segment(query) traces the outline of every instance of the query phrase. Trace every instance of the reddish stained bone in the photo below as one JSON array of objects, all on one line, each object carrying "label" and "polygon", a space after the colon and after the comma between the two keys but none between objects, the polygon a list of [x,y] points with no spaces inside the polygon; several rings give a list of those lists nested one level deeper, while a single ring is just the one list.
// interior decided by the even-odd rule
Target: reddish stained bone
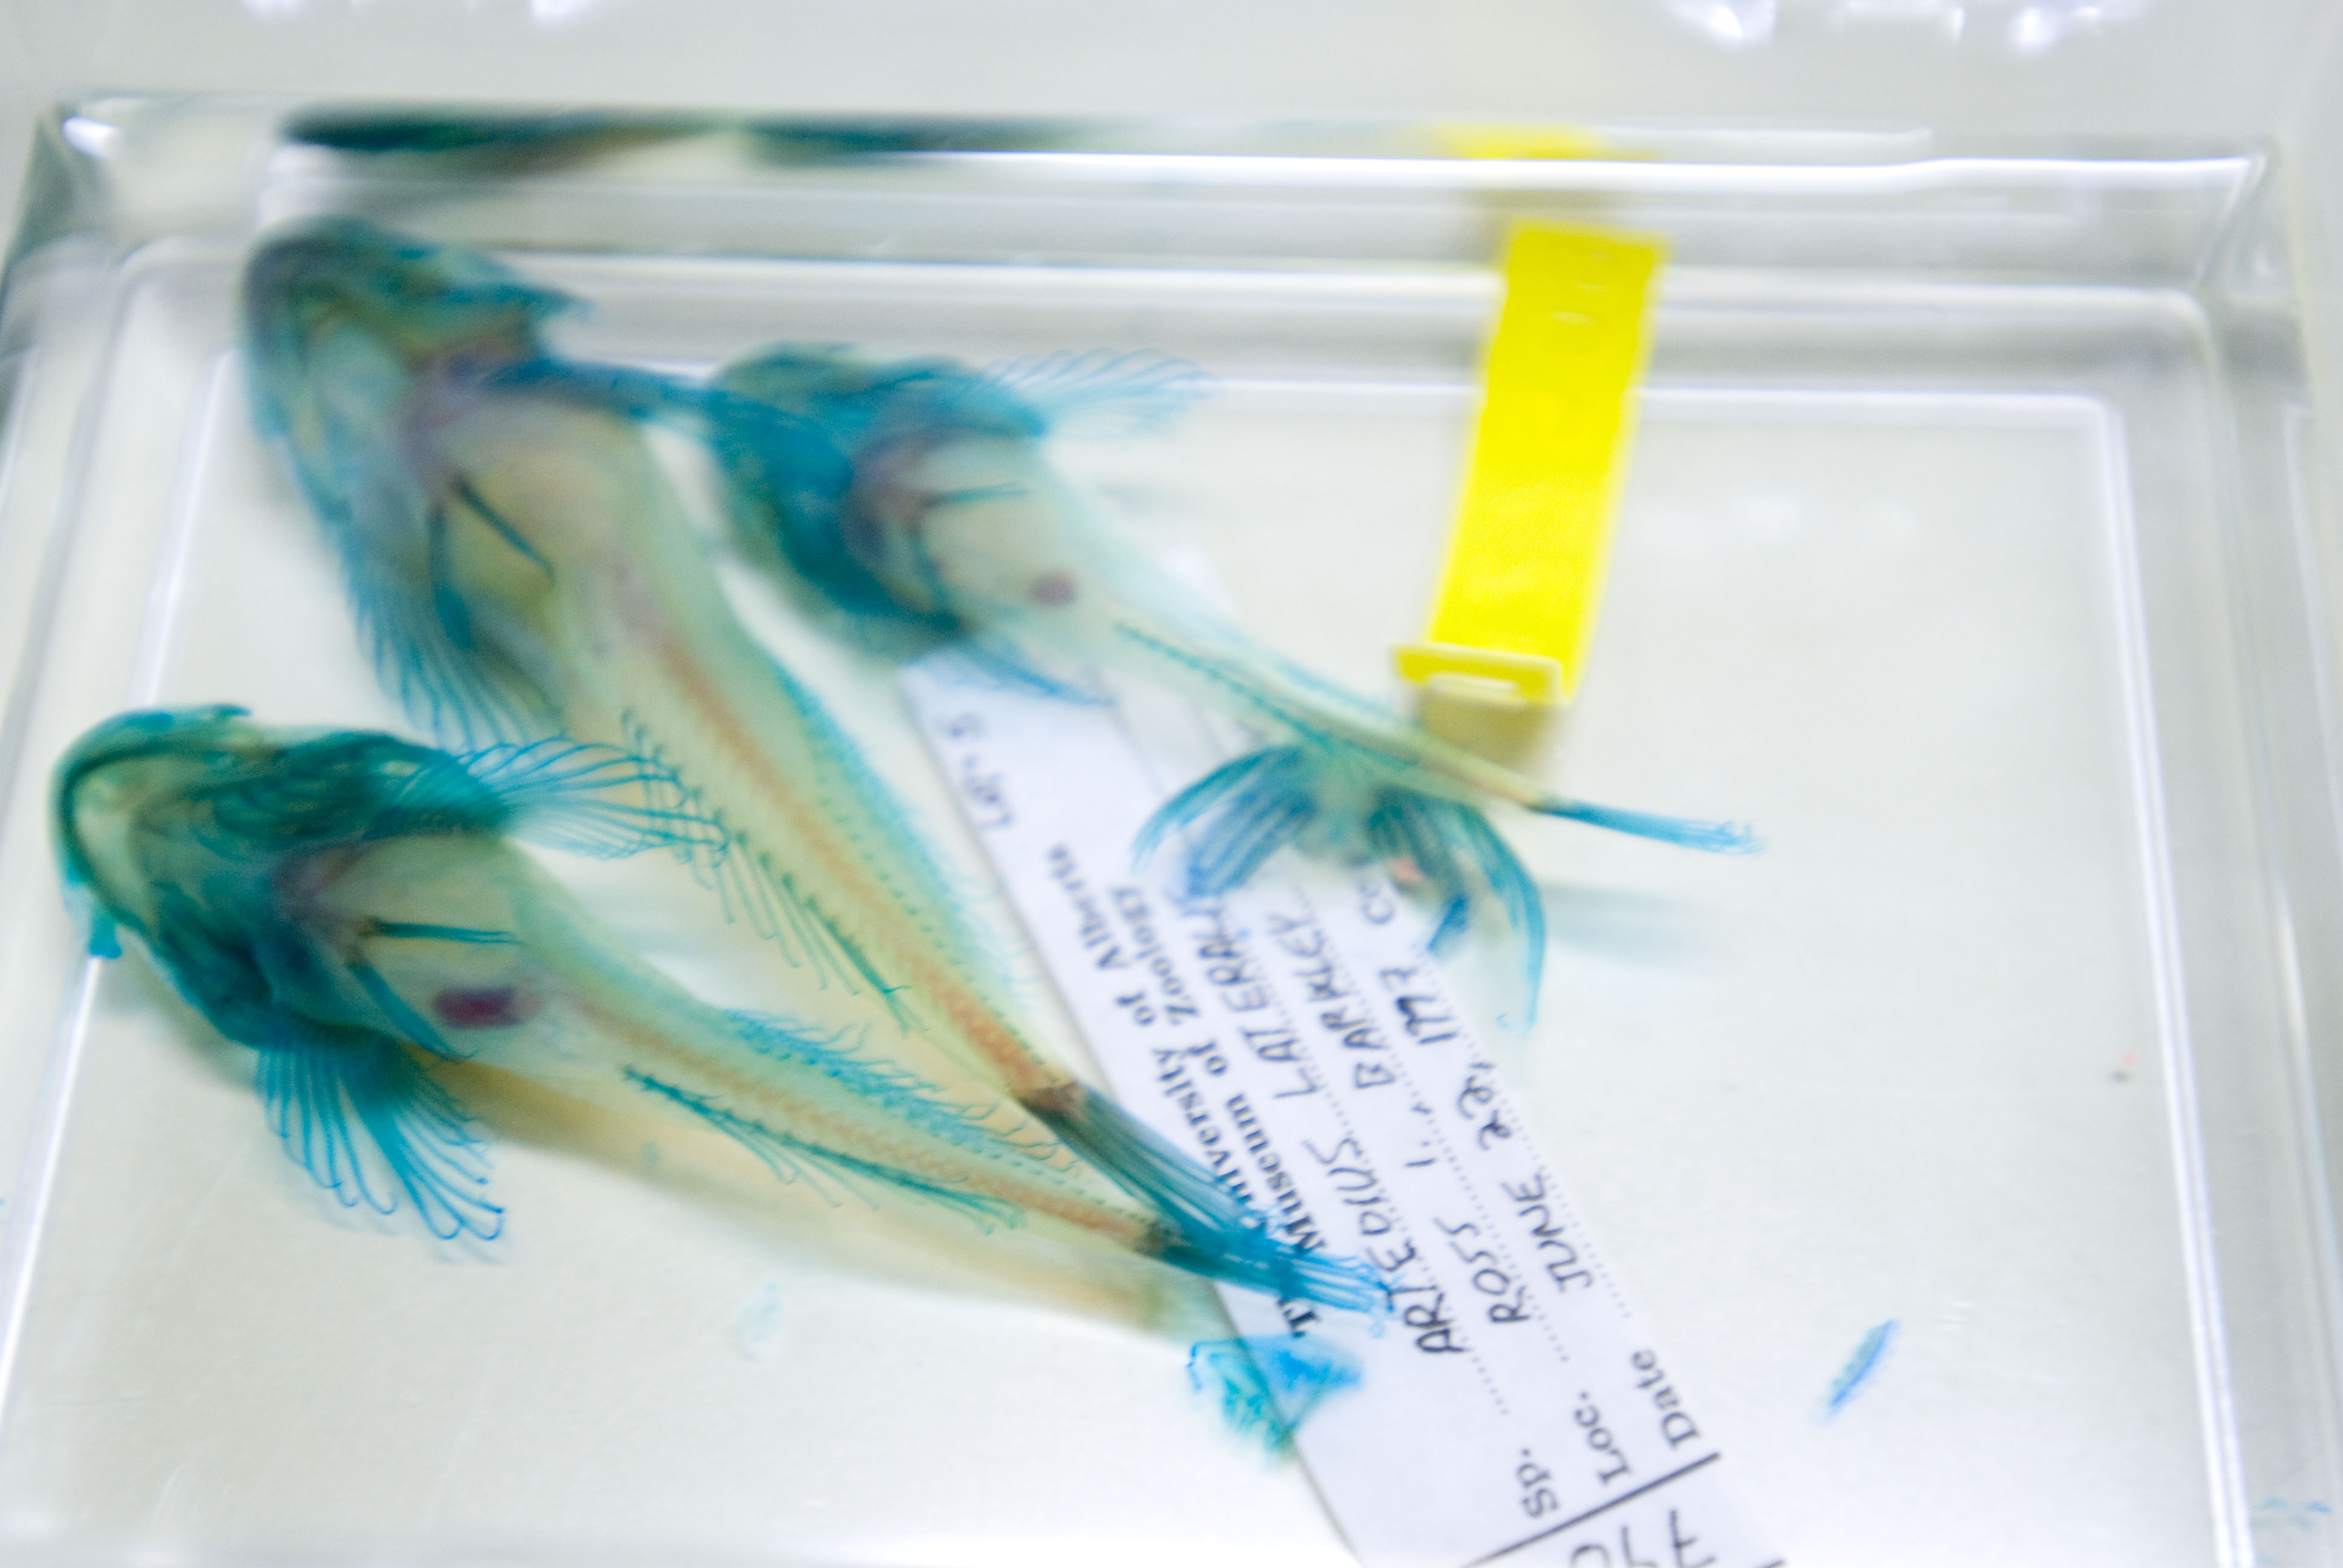
[{"label": "reddish stained bone", "polygon": [[526,1021],[541,1009],[542,999],[508,986],[473,989],[451,988],[440,990],[432,1000],[433,1011],[442,1022],[455,1029],[511,1028]]}]

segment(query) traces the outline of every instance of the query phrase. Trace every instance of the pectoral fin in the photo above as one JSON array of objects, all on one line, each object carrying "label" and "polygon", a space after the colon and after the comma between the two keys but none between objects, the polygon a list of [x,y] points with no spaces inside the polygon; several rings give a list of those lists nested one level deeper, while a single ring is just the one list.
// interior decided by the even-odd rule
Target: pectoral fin
[{"label": "pectoral fin", "polygon": [[273,1128],[288,1154],[346,1208],[367,1207],[386,1216],[397,1210],[402,1193],[434,1234],[449,1239],[468,1233],[487,1241],[501,1233],[505,1211],[487,1196],[488,1165],[483,1140],[461,1107],[407,1050],[387,1039],[352,1029],[341,1040],[297,1041],[261,1050],[256,1081]]}]

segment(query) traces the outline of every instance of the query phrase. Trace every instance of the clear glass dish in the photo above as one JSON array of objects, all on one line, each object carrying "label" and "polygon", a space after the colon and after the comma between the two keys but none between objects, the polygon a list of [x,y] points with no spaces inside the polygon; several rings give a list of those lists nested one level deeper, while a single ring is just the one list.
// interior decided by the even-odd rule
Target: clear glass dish
[{"label": "clear glass dish", "polygon": [[[1755,1513],[1799,1565],[2338,1563],[2334,1240],[2308,1041],[2334,1022],[2343,907],[2300,336],[2269,156],[2255,146],[1926,148],[1855,137],[1644,137],[1588,159],[1453,159],[1420,126],[804,124],[572,117],[482,146],[365,114],[188,99],[84,104],[50,127],[6,284],[0,566],[0,1171],[15,1171],[0,1300],[0,1542],[12,1560],[998,1563],[1348,1560],[1302,1473],[1251,1457],[1190,1396],[1182,1365],[1217,1312],[1199,1289],[1136,1271],[907,1243],[518,1097],[493,1108],[511,1235],[470,1254],[347,1219],[282,1158],[248,1088],[248,1067],[137,964],[86,964],[58,904],[44,823],[45,771],[72,736],[126,705],[236,700],[271,721],[404,727],[363,666],[324,544],[249,431],[234,351],[236,269],[261,226],[332,210],[491,248],[592,303],[558,337],[574,352],[693,369],[780,337],[988,360],[1066,349],[1151,347],[1203,366],[1216,395],[1160,438],[1066,446],[1062,459],[1151,545],[1201,550],[1260,634],[1363,689],[1386,690],[1389,645],[1419,635],[1463,453],[1505,226],[1527,216],[1654,231],[1673,246],[1599,648],[1554,767],[1574,793],[1758,821],[1765,856],[1712,861],[1542,822],[1505,825],[1546,886],[1555,930],[1540,1030],[1501,1046],[1513,1086],[1684,1379],[1701,1391]],[[979,873],[885,673],[822,644],[738,572],[743,609],[815,678],[943,843]],[[1893,1319],[1895,1349],[1863,1396],[1826,1418],[1825,1392],[1867,1331]],[[654,957],[719,990],[739,976],[642,913],[629,928]]]}]

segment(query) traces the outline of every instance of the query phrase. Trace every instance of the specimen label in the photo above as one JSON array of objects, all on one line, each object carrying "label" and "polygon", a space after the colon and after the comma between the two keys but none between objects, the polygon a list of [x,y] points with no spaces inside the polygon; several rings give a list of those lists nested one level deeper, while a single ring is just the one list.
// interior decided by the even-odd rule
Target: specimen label
[{"label": "specimen label", "polygon": [[1506,1553],[1574,1568],[1765,1568],[1778,1562],[1733,1491],[1698,1397],[1630,1312],[1618,1284],[1591,1244],[1554,1166],[1535,1145],[1423,941],[1422,924],[1383,879],[1281,858],[1248,888],[1215,900],[1185,897],[1176,842],[1135,867],[1133,839],[1165,796],[1232,753],[1226,737],[1184,703],[1137,690],[1090,704],[1021,690],[947,653],[910,668],[903,683],[928,741],[1071,1012],[1125,1107],[1244,1195],[1285,1241],[1364,1261],[1390,1292],[1393,1312],[1381,1322],[1223,1287],[1225,1307],[1243,1335],[1303,1334],[1336,1343],[1359,1359],[1362,1383],[1324,1402],[1294,1440],[1337,1524],[1368,1568],[1457,1568]]}]

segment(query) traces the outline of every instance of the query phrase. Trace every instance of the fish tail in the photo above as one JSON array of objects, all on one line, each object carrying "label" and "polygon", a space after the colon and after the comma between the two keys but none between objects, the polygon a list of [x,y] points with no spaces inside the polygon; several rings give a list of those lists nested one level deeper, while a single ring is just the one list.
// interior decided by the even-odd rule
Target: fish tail
[{"label": "fish tail", "polygon": [[1299,746],[1270,747],[1232,759],[1170,798],[1144,824],[1134,845],[1134,858],[1144,860],[1174,831],[1189,830],[1184,876],[1191,897],[1213,898],[1246,883],[1277,850],[1297,841],[1320,816],[1308,759]]},{"label": "fish tail", "polygon": [[1279,1458],[1292,1451],[1295,1432],[1324,1399],[1361,1382],[1358,1359],[1339,1346],[1299,1334],[1232,1338],[1200,1342],[1192,1346],[1187,1369],[1192,1389],[1213,1400],[1230,1430],[1241,1439],[1258,1442],[1269,1457]]},{"label": "fish tail", "polygon": [[1618,832],[1719,854],[1749,854],[1763,849],[1764,842],[1749,824],[1680,817],[1615,808],[1564,798],[1530,803],[1529,809],[1543,815],[1574,820]]},{"label": "fish tail", "polygon": [[1192,1272],[1292,1300],[1304,1300],[1341,1310],[1376,1311],[1385,1305],[1385,1295],[1371,1271],[1355,1261],[1327,1256],[1276,1240],[1263,1219],[1241,1198],[1111,1101],[1076,1082],[1023,1102],[1058,1137],[1126,1191],[1150,1204],[1165,1230],[1157,1255]]},{"label": "fish tail", "polygon": [[1167,801],[1142,829],[1136,852],[1144,857],[1175,829],[1186,832],[1185,883],[1191,898],[1215,898],[1246,883],[1278,849],[1302,842],[1351,864],[1385,864],[1403,888],[1432,903],[1436,912],[1429,943],[1435,954],[1447,952],[1464,935],[1483,906],[1493,902],[1513,933],[1519,958],[1519,985],[1505,1011],[1524,1029],[1536,1013],[1545,948],[1545,916],[1539,890],[1513,852],[1474,805],[1401,786],[1348,778],[1338,749],[1289,745],[1256,750],[1222,766]]},{"label": "fish tail", "polygon": [[1477,808],[1453,799],[1396,788],[1383,790],[1364,823],[1365,842],[1375,859],[1403,871],[1403,879],[1436,901],[1440,913],[1428,944],[1434,955],[1445,955],[1464,934],[1483,900],[1493,901],[1513,934],[1517,956],[1517,988],[1503,1015],[1507,1026],[1524,1030],[1534,1020],[1540,998],[1546,937],[1545,911],[1540,892],[1519,859]]}]

